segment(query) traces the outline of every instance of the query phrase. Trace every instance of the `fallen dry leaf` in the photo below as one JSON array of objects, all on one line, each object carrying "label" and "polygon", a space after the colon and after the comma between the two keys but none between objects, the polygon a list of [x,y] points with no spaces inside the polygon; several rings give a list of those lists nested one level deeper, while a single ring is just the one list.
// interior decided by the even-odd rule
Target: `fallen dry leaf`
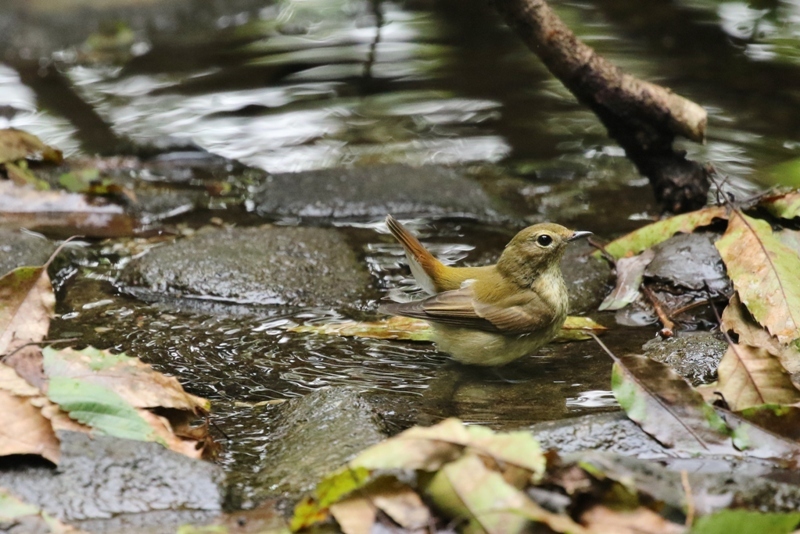
[{"label": "fallen dry leaf", "polygon": [[20,267],[0,278],[0,354],[7,354],[28,343],[39,343],[46,337],[55,304],[55,298],[46,267]]},{"label": "fallen dry leaf", "polygon": [[800,393],[793,384],[789,375],[784,369],[777,357],[769,353],[766,349],[740,344],[730,345],[718,366],[718,384],[716,390],[721,393],[731,410],[737,411],[764,404],[792,404],[800,401]]},{"label": "fallen dry leaf", "polygon": [[377,514],[375,506],[371,503],[369,499],[362,497],[352,497],[334,504],[330,508],[330,512],[339,525],[344,534],[370,534],[376,519]]},{"label": "fallen dry leaf", "polygon": [[756,320],[782,343],[788,343],[800,337],[800,256],[779,241],[766,221],[751,218],[737,210],[731,214],[726,234],[715,243],[726,266],[728,273],[741,300]]},{"label": "fallen dry leaf", "polygon": [[728,332],[734,332],[738,337],[738,343],[742,345],[748,345],[765,349],[772,355],[777,356],[785,370],[791,374],[800,373],[800,351],[793,345],[783,345],[765,329],[754,320],[739,299],[735,292],[722,314],[721,330]]},{"label": "fallen dry leaf", "polygon": [[0,223],[19,227],[23,227],[51,235],[63,236],[82,235],[89,237],[124,237],[134,235],[139,225],[138,221],[124,210],[122,206],[108,202],[101,198],[96,198],[90,203],[85,195],[60,191],[38,191],[24,187],[19,187],[9,181],[0,181]]},{"label": "fallen dry leaf", "polygon": [[595,505],[582,514],[580,518],[581,523],[593,534],[681,534],[687,531],[685,526],[670,522],[658,514],[647,508],[641,507],[634,510],[614,510],[602,505]]},{"label": "fallen dry leaf", "polygon": [[430,511],[417,493],[407,486],[399,484],[395,487],[386,489],[370,496],[375,506],[385,513],[394,521],[402,527],[409,530],[423,529],[431,523],[432,519]]},{"label": "fallen dry leaf", "polygon": [[12,128],[0,129],[0,164],[26,159],[33,160],[42,160],[58,164],[63,160],[63,156],[60,150],[55,149],[43,143],[39,138],[34,135],[24,131]]},{"label": "fallen dry leaf", "polygon": [[616,283],[615,287],[599,306],[599,311],[603,311],[607,310],[611,311],[618,310],[635,301],[639,295],[639,288],[641,285],[646,267],[649,265],[655,255],[655,250],[651,248],[634,257],[620,258],[616,263]]},{"label": "fallen dry leaf", "polygon": [[58,350],[48,346],[44,351],[44,364],[46,376],[50,379],[55,377],[77,379],[84,383],[107,387],[122,397],[127,403],[136,408],[168,408],[188,411],[194,414],[206,413],[210,408],[209,402],[205,399],[186,393],[177,379],[155,371],[151,366],[138,359],[121,354],[115,354],[90,347],[80,350],[69,348]]},{"label": "fallen dry leaf", "polygon": [[42,414],[41,409],[30,403],[30,398],[40,397],[40,391],[18,376],[10,367],[0,364],[0,456],[16,454],[30,454],[39,455],[57,464],[60,456],[60,444],[48,419]]}]

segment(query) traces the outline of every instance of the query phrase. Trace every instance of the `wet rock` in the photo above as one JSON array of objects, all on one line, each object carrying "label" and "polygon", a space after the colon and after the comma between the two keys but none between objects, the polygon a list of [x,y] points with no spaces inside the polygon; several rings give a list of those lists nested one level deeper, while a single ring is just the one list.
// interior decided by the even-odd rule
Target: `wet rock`
[{"label": "wet rock", "polygon": [[240,304],[306,306],[349,306],[363,296],[370,281],[369,275],[340,233],[330,229],[290,227],[248,228],[209,229],[196,235],[150,251],[127,265],[121,277],[123,290],[145,300],[157,301],[171,298],[220,300]]},{"label": "wet rock", "polygon": [[[125,440],[101,435],[89,436],[82,433],[60,432],[62,457],[58,469],[42,466],[24,466],[19,462],[5,463],[0,471],[0,484],[25,501],[40,507],[55,517],[69,522],[116,517],[117,523],[124,514],[136,514],[135,524],[155,526],[177,525],[189,518],[196,520],[207,519],[221,510],[223,476],[219,467],[211,463],[192,459],[171,451],[156,443]],[[160,512],[152,516],[155,522],[149,522],[147,513]]]},{"label": "wet rock", "polygon": [[273,437],[270,444],[262,455],[266,462],[257,476],[262,498],[271,497],[291,501],[312,490],[325,475],[340,467],[362,450],[386,438],[385,429],[367,398],[349,388],[338,387],[319,390],[281,405],[275,417],[277,422],[271,433]]},{"label": "wet rock", "polygon": [[570,314],[578,314],[596,310],[611,288],[612,275],[611,268],[606,260],[595,258],[590,255],[594,250],[587,242],[583,241],[569,245],[561,263],[561,270],[569,290],[570,300]]},{"label": "wet rock", "polygon": [[0,276],[18,267],[25,266],[41,266],[46,262],[57,246],[43,237],[19,230],[0,228]]},{"label": "wet rock", "polygon": [[682,517],[685,511],[687,493],[683,476],[687,476],[696,513],[703,515],[732,506],[765,512],[794,512],[800,505],[800,481],[794,472],[760,460],[741,458],[726,458],[716,457],[656,462],[597,451],[585,451],[563,457],[566,462],[577,461],[592,465],[594,469],[615,480],[626,481],[665,505],[666,509],[662,513]]},{"label": "wet rock", "polygon": [[705,291],[706,285],[713,295],[730,294],[731,287],[721,258],[713,243],[712,236],[705,234],[679,234],[654,247],[656,254],[645,270],[645,276],[657,282],[677,288],[686,289],[694,291]]},{"label": "wet rock", "polygon": [[631,456],[649,458],[670,456],[668,450],[646,433],[623,413],[613,413],[598,415],[592,414],[571,419],[538,423],[528,428],[541,444],[543,449],[557,449],[561,455],[587,450],[601,451]]},{"label": "wet rock", "polygon": [[718,339],[711,332],[687,332],[669,339],[654,339],[646,343],[643,348],[646,356],[670,366],[679,374],[696,386],[712,382],[717,379],[717,367],[727,348],[727,343]]},{"label": "wet rock", "polygon": [[499,204],[495,204],[478,183],[468,177],[463,169],[429,165],[417,168],[405,165],[394,164],[350,169],[334,169],[271,175],[255,194],[256,212],[265,217],[350,218],[381,218],[390,213],[396,216],[415,216],[438,217],[453,216],[473,218],[484,221],[512,220]]}]

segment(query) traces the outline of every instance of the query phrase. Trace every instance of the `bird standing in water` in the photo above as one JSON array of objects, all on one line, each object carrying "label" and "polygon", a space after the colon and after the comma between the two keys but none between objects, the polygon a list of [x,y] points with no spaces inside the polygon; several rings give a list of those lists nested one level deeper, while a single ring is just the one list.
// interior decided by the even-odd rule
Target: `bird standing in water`
[{"label": "bird standing in water", "polygon": [[437,347],[461,363],[485,366],[500,366],[531,353],[547,343],[556,335],[566,319],[568,310],[568,293],[559,264],[568,243],[591,234],[592,232],[572,231],[558,224],[544,223],[533,225],[521,231],[509,242],[495,265],[476,267],[449,267],[440,262],[403,226],[389,214],[386,223],[393,236],[403,245],[414,279],[432,297],[414,302],[385,304],[379,309],[385,313],[426,320],[432,325]]}]

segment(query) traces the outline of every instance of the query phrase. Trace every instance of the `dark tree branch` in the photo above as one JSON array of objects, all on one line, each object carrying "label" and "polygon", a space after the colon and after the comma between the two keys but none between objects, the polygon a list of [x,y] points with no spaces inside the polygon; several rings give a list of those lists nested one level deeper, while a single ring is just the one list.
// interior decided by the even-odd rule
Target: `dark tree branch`
[{"label": "dark tree branch", "polygon": [[643,81],[624,73],[577,38],[543,0],[493,0],[498,10],[509,24],[555,76],[574,94],[579,101],[590,108],[607,128],[609,135],[621,145],[642,174],[648,177],[658,200],[667,209],[674,212],[689,211],[704,206],[709,186],[705,168],[701,165],[686,159],[684,153],[674,150],[671,143],[679,135],[697,142],[704,142],[707,114],[702,107],[658,85]]}]

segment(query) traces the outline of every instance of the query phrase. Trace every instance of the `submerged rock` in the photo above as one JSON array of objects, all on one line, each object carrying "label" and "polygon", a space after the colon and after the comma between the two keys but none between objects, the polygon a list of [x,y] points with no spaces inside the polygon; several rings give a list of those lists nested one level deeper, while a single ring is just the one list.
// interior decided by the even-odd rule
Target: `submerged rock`
[{"label": "submerged rock", "polygon": [[294,500],[313,489],[325,475],[340,468],[360,451],[387,438],[386,431],[372,405],[364,396],[349,388],[336,387],[318,390],[301,398],[293,399],[280,407],[276,416],[277,421],[271,433],[273,437],[267,450],[260,456],[266,460],[257,476],[261,497],[281,498],[284,502]]},{"label": "submerged rock", "polygon": [[[12,466],[5,462],[0,470],[0,484],[26,502],[36,505],[55,517],[68,522],[114,518],[114,523],[156,526],[178,525],[187,520],[206,520],[221,511],[223,477],[221,469],[212,463],[192,459],[171,451],[156,443],[126,440],[100,435],[89,436],[83,433],[60,432],[61,448],[61,461],[57,469],[43,466],[25,466],[18,462]],[[127,531],[120,525],[121,530],[114,528],[97,528],[102,532]]]},{"label": "submerged rock", "polygon": [[370,277],[342,235],[332,229],[289,227],[264,227],[260,228],[242,228],[212,229],[152,250],[127,265],[120,279],[123,290],[145,300],[156,301],[173,298],[198,299],[244,304],[306,306],[351,306],[363,296],[370,282]]},{"label": "submerged rock", "polygon": [[57,246],[45,238],[29,233],[18,230],[0,228],[0,276],[18,267],[25,266],[40,266],[44,264]]},{"label": "submerged rock", "polygon": [[254,195],[256,210],[262,216],[275,217],[340,218],[381,218],[390,213],[396,216],[415,216],[438,217],[453,216],[468,217],[486,221],[512,220],[487,194],[476,180],[470,178],[463,169],[432,165],[415,168],[407,165],[393,164],[380,166],[322,170],[271,175]]},{"label": "submerged rock", "polygon": [[657,282],[685,290],[700,291],[705,291],[707,286],[713,295],[730,294],[731,288],[721,257],[713,243],[712,236],[700,233],[679,234],[654,247],[656,254],[645,270],[645,276]]},{"label": "submerged rock", "polygon": [[659,339],[654,339],[646,343],[643,347],[646,356],[669,366],[695,386],[712,382],[717,379],[717,370],[719,363],[728,347],[727,343],[718,339],[710,332],[687,332],[675,337],[663,340]]},{"label": "submerged rock", "polygon": [[584,241],[570,244],[561,262],[561,270],[569,291],[571,314],[579,314],[597,310],[605,296],[611,288],[611,279],[612,271],[607,261],[590,256],[594,249]]}]

